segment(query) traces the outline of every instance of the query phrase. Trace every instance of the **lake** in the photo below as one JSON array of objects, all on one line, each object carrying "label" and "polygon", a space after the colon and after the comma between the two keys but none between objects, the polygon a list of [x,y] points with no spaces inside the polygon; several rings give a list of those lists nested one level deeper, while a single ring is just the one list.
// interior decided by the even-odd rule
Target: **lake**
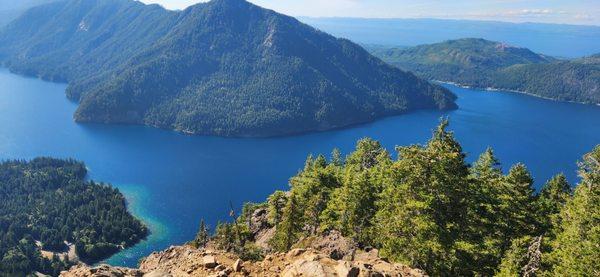
[{"label": "lake", "polygon": [[91,179],[111,183],[126,195],[131,211],[150,226],[152,233],[147,240],[110,258],[106,262],[114,265],[135,266],[140,258],[174,244],[180,244],[193,239],[202,217],[214,228],[218,220],[227,220],[230,201],[237,208],[247,201],[261,201],[276,189],[286,189],[288,179],[300,169],[309,153],[330,153],[336,146],[346,153],[352,150],[357,139],[369,136],[379,140],[391,151],[394,146],[426,142],[442,115],[450,118],[452,127],[472,161],[489,146],[494,148],[506,169],[512,164],[522,161],[531,170],[539,186],[556,173],[564,172],[572,182],[576,182],[576,161],[600,142],[600,107],[596,106],[556,102],[519,94],[503,92],[486,92],[447,86],[458,95],[460,109],[448,112],[424,111],[383,119],[373,123],[340,130],[289,137],[261,139],[240,139],[188,136],[169,131],[140,126],[81,124],[74,123],[72,117],[77,105],[67,100],[64,94],[66,86],[11,74],[6,69],[0,69],[0,159],[30,159],[38,156],[69,157],[84,161],[88,166]]}]

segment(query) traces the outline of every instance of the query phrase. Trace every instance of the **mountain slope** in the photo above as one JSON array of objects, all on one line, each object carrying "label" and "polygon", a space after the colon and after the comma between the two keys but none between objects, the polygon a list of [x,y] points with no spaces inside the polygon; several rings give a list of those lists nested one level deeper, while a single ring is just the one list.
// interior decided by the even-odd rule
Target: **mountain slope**
[{"label": "mountain slope", "polygon": [[517,65],[505,68],[499,71],[491,84],[495,87],[527,92],[550,99],[583,103],[600,104],[600,59],[585,58],[571,61],[564,61],[542,64],[535,64]]},{"label": "mountain slope", "polygon": [[588,103],[600,103],[600,64],[597,58],[591,57],[567,61],[563,61],[535,53],[525,48],[513,47],[502,43],[489,41],[481,39],[462,39],[435,44],[424,45],[406,49],[386,49],[378,48],[370,52],[389,63],[402,69],[412,71],[423,78],[460,83],[465,85],[483,88],[493,88],[520,91],[551,99]]},{"label": "mountain slope", "polygon": [[8,0],[0,0],[0,27],[1,27],[7,24],[11,21],[18,17],[29,8],[51,2],[56,0],[22,0],[18,1]]},{"label": "mountain slope", "polygon": [[40,76],[45,79],[60,81],[71,81],[110,70],[123,63],[136,53],[152,44],[167,33],[176,21],[177,13],[168,11],[157,5],[145,5],[137,1],[117,0],[71,0],[57,2],[33,8],[25,12],[23,16],[9,24],[0,34],[0,59],[14,71],[25,74]]},{"label": "mountain slope", "polygon": [[70,0],[31,10],[0,33],[0,59],[14,71],[69,82],[68,96],[81,102],[74,119],[83,122],[127,123],[143,124],[195,134],[234,136],[272,136],[335,128],[370,121],[383,116],[399,114],[418,109],[449,109],[455,107],[454,96],[449,91],[387,65],[350,41],[335,38],[301,23],[295,19],[259,7],[242,0],[218,0],[193,6],[183,11],[174,12],[128,0]]}]

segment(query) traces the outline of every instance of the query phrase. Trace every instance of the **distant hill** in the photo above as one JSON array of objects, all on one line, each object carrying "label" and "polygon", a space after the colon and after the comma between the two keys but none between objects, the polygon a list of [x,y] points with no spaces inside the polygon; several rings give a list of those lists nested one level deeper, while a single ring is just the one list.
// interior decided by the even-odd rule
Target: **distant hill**
[{"label": "distant hill", "polygon": [[183,11],[168,11],[156,5],[146,5],[132,0],[69,0],[31,9],[0,32],[0,60],[13,71],[59,81],[69,81],[68,96],[81,102],[74,119],[81,122],[127,123],[143,124],[195,134],[230,136],[265,136],[282,135],[341,127],[420,109],[455,109],[455,96],[447,90],[383,63],[359,46],[345,39],[338,39],[301,23],[295,19],[259,7],[242,0],[218,0],[193,6]]},{"label": "distant hill", "polygon": [[509,44],[528,48],[536,52],[558,57],[575,58],[591,55],[600,52],[600,26],[593,26],[537,23],[515,23],[491,21],[438,19],[386,19],[352,18],[313,18],[301,17],[301,21],[336,36],[350,39],[361,44],[375,44],[393,46],[413,46],[436,43],[443,41],[471,37],[483,38],[488,40],[505,42]]},{"label": "distant hill", "polygon": [[373,49],[372,53],[385,61],[402,69],[411,71],[424,78],[458,83],[481,88],[493,88],[520,91],[543,97],[558,100],[600,104],[600,60],[597,55],[585,58],[570,60],[560,60],[547,56],[535,53],[525,48],[514,47],[503,43],[477,39],[460,39],[429,45],[423,45],[407,49],[383,48]]},{"label": "distant hill", "polygon": [[1,27],[7,24],[11,21],[18,17],[29,8],[40,5],[52,2],[58,0],[20,0],[16,1],[12,0],[0,0],[0,27]]}]

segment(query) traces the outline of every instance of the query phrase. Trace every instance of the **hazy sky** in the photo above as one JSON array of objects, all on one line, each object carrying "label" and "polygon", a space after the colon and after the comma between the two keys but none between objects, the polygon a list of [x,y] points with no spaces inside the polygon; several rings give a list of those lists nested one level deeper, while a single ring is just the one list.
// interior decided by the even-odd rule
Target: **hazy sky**
[{"label": "hazy sky", "polygon": [[[600,25],[600,0],[250,0],[250,2],[293,16],[334,17],[370,17],[389,18],[393,17],[408,18],[439,18],[495,20],[515,22],[540,22]],[[170,9],[182,9],[192,4],[207,1],[197,0],[141,0],[147,3],[158,3]]]}]

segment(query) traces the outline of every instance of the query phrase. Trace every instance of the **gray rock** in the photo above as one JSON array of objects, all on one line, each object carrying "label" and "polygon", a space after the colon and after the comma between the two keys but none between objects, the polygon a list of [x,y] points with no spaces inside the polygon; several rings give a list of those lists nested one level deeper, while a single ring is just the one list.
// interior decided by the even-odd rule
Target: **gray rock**
[{"label": "gray rock", "polygon": [[209,268],[214,268],[217,266],[217,262],[214,256],[208,255],[203,257],[203,263],[204,267]]}]

